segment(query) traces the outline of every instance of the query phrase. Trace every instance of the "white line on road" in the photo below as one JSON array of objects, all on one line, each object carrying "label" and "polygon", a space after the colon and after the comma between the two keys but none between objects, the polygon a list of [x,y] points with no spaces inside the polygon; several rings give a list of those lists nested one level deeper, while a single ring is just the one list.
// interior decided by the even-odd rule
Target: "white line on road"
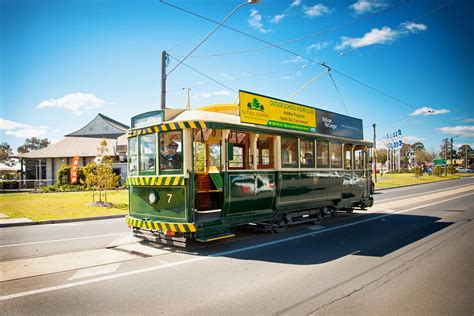
[{"label": "white line on road", "polygon": [[[417,193],[405,195],[404,194],[403,199],[404,199],[415,196],[422,195],[431,194],[439,192],[452,190],[455,189],[464,187],[471,186],[474,184],[470,183],[468,184],[457,186],[446,188],[440,189],[424,192]],[[400,197],[393,197],[395,198],[390,198],[378,200],[374,201],[378,203],[383,203],[389,201],[396,200],[400,200]]]},{"label": "white line on road", "polygon": [[63,239],[50,240],[44,241],[33,242],[14,244],[4,245],[0,245],[0,248],[11,247],[21,246],[39,244],[46,243],[61,242],[65,241],[78,240],[94,238],[106,237],[113,236],[124,235],[128,235],[131,233],[112,233],[114,234],[96,235],[90,236],[78,237]]},{"label": "white line on road", "polygon": [[474,194],[473,192],[466,194],[419,206],[407,209],[362,220],[355,222],[345,224],[338,226],[310,232],[295,236],[251,246],[245,247],[223,252],[213,254],[208,256],[200,257],[162,265],[160,266],[155,266],[107,276],[75,282],[49,287],[6,295],[4,296],[0,296],[0,300],[2,301],[38,294],[50,292],[100,282],[134,275],[183,265],[197,262],[217,257],[220,257],[269,246],[286,242],[331,231],[348,227],[380,219],[397,214],[404,213],[417,209],[423,208],[461,198]]}]

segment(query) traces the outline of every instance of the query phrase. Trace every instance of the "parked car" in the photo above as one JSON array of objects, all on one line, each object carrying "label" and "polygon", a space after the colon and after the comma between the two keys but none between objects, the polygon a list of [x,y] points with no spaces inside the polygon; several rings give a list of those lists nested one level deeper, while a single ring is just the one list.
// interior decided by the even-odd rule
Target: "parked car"
[{"label": "parked car", "polygon": [[470,173],[474,172],[470,169],[459,167],[457,169],[456,167],[456,172],[459,173]]}]

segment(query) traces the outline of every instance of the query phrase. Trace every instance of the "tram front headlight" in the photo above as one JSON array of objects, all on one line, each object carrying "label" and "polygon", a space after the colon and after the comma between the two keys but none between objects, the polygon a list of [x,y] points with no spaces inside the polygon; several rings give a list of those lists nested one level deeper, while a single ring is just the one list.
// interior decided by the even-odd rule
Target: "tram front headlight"
[{"label": "tram front headlight", "polygon": [[149,201],[150,204],[154,204],[156,203],[158,199],[157,194],[153,191],[150,192],[148,197]]}]

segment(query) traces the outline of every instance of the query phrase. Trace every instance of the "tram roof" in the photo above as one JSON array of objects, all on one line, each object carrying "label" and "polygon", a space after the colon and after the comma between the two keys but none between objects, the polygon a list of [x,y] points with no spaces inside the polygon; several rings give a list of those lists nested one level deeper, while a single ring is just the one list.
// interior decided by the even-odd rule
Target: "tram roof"
[{"label": "tram roof", "polygon": [[[339,141],[347,143],[360,144],[372,147],[372,142],[367,140],[357,139],[324,134],[315,132],[309,132],[279,128],[240,122],[239,107],[237,104],[212,104],[200,108],[189,110],[183,110],[175,112],[179,114],[157,125],[184,122],[203,122],[207,123],[206,126],[219,128],[240,129],[257,132],[280,135],[296,135],[302,137],[315,137],[335,141]],[[142,130],[154,126],[152,123],[151,125],[143,126],[136,128],[131,129],[133,130]],[[142,134],[147,134],[145,130]]]}]

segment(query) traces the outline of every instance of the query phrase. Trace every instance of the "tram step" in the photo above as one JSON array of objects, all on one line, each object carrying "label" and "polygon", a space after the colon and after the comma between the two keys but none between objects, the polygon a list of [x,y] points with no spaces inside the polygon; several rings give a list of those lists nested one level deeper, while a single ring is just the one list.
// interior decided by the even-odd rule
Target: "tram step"
[{"label": "tram step", "polygon": [[196,240],[200,242],[209,242],[222,239],[228,238],[235,237],[235,234],[230,233],[226,233],[224,234],[213,235],[209,236],[205,236],[197,238]]}]

